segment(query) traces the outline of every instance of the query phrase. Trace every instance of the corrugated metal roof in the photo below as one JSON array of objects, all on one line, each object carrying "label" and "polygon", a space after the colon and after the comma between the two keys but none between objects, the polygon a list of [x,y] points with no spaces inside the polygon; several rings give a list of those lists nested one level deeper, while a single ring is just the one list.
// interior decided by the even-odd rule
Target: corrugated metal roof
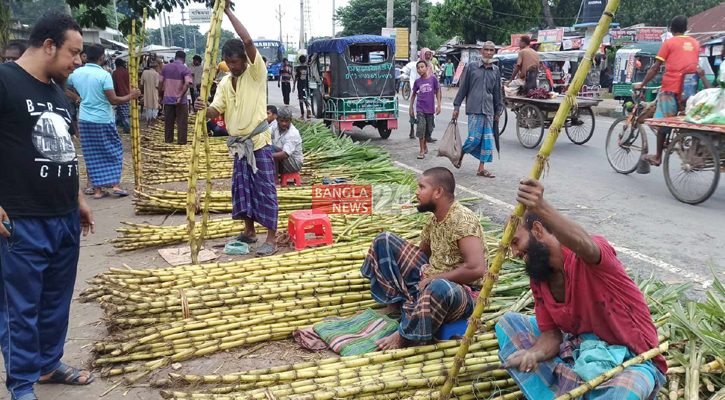
[{"label": "corrugated metal roof", "polygon": [[714,37],[718,37],[725,33],[725,1],[717,6],[689,18],[688,19],[688,24],[690,29],[688,33],[700,42],[707,41]]}]

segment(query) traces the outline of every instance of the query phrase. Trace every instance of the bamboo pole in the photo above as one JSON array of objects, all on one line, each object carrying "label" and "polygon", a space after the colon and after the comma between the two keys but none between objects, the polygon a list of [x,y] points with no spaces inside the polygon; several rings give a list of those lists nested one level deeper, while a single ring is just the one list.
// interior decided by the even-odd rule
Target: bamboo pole
[{"label": "bamboo pole", "polygon": [[[140,177],[141,171],[139,142],[137,138],[139,134],[138,125],[138,100],[133,98],[130,102],[130,130],[132,157],[134,176],[135,190],[140,191]],[[133,90],[138,89],[137,68],[138,61],[137,57],[136,40],[136,21],[134,18],[132,25],[131,41],[129,41],[129,58],[128,63],[130,87]]]},{"label": "bamboo pole", "polygon": [[556,398],[555,400],[572,400],[580,397],[589,391],[594,389],[601,384],[609,380],[615,375],[621,372],[628,367],[634,365],[641,364],[667,351],[669,343],[665,342],[659,346],[641,354],[601,374],[595,378],[585,383],[565,394]]},{"label": "bamboo pole", "polygon": [[[206,188],[203,209],[201,234],[198,240],[200,245],[203,247],[204,239],[207,235],[209,215],[209,206],[211,202],[212,190],[212,159],[211,161],[212,153],[210,143],[210,139],[208,134],[203,135],[204,141],[206,164]],[[212,63],[216,61],[218,56],[220,41],[220,34],[215,37],[212,57],[211,61]],[[206,84],[209,91],[214,80],[214,74],[210,73]],[[223,16],[222,12],[218,16],[217,24],[221,27]],[[205,134],[206,132],[206,124],[204,123]],[[207,101],[207,97],[203,97],[204,101]]]},{"label": "bamboo pole", "polygon": [[[191,251],[192,263],[198,265],[198,257],[200,242],[196,237],[195,226],[195,222],[198,169],[199,157],[199,147],[202,139],[202,135],[206,135],[206,109],[197,112],[192,150],[189,165],[189,174],[187,192],[187,230],[189,237],[189,243]],[[209,31],[207,35],[207,41],[204,60],[204,71],[202,77],[202,84],[200,92],[200,96],[204,99],[209,96],[211,67],[213,61],[214,43],[218,41],[220,34],[222,14],[225,6],[225,2],[221,0],[216,0],[213,7],[214,12]]]},{"label": "bamboo pole", "polygon": [[[581,64],[575,75],[550,127],[548,134],[542,146],[528,177],[538,180],[548,165],[548,160],[572,106],[576,106],[576,96],[583,84],[592,64],[592,60],[601,45],[603,38],[606,34],[615,12],[619,6],[620,0],[612,0],[608,4],[600,20]],[[510,249],[511,241],[525,211],[525,205],[518,203],[515,208],[511,222],[507,226],[501,240],[499,250],[486,274],[482,289],[471,317],[457,356],[441,391],[441,400],[449,400],[451,392],[473,336],[481,323],[481,316],[489,303],[489,297],[504,260]]]}]

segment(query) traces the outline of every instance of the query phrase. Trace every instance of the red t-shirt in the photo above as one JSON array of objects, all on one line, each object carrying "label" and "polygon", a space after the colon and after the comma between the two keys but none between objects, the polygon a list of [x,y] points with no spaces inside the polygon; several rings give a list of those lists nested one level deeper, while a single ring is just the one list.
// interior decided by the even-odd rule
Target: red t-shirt
[{"label": "red t-shirt", "polygon": [[[532,280],[530,285],[534,296],[537,324],[542,332],[557,328],[564,332],[576,335],[592,333],[609,344],[625,346],[635,353],[639,354],[658,346],[658,335],[643,295],[632,279],[628,276],[623,266],[616,256],[616,252],[606,239],[600,236],[591,236],[601,249],[601,260],[599,265],[590,265],[570,250],[563,247],[565,278],[565,303],[557,303],[551,293],[547,282],[536,283]],[[661,355],[653,360],[657,366],[664,374],[667,370],[666,362]]]},{"label": "red t-shirt", "polygon": [[695,40],[687,36],[676,36],[665,41],[662,46],[656,58],[665,62],[665,72],[662,81],[661,91],[682,94],[683,80],[685,74],[693,74],[697,72],[699,57],[699,43]]},{"label": "red t-shirt", "polygon": [[112,74],[112,78],[116,95],[120,97],[127,96],[130,92],[130,82],[129,73],[128,69],[122,67],[118,67]]}]

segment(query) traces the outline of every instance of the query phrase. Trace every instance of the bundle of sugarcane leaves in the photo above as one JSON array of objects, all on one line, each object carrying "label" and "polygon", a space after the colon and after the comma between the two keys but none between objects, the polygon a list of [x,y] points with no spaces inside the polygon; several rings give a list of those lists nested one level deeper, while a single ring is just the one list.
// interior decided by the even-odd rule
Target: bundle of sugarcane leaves
[{"label": "bundle of sugarcane leaves", "polygon": [[717,276],[716,268],[710,264],[714,277],[712,290],[707,292],[705,301],[684,300],[668,304],[655,301],[651,303],[651,307],[668,317],[668,323],[663,327],[669,335],[671,343],[666,357],[668,366],[667,383],[658,396],[661,400],[696,399],[725,400],[725,377],[723,373],[725,367],[725,288]]}]

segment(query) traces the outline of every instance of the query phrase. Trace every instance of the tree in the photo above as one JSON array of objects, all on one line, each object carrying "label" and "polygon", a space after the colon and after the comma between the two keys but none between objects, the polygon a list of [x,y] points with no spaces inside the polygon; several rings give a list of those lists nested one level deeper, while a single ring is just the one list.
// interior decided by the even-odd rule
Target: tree
[{"label": "tree", "polygon": [[542,9],[545,19],[548,28],[556,28],[556,23],[555,25],[549,2],[549,0],[541,0],[542,5]]},{"label": "tree", "polygon": [[[346,36],[366,34],[380,35],[382,30],[386,25],[387,0],[351,0],[347,6],[338,8],[335,13],[335,19],[345,28],[339,36]],[[418,17],[419,47],[438,48],[435,46],[436,38],[434,34],[426,34],[430,29],[429,13],[432,7],[430,0],[420,0]],[[411,2],[407,0],[394,0],[394,27],[411,27]]]},{"label": "tree", "polygon": [[678,15],[693,16],[721,4],[722,0],[707,0],[689,1],[667,0],[640,0],[638,1],[632,1],[622,2],[614,20],[624,27],[642,23],[652,26],[659,26],[664,27],[668,26],[671,19]]},{"label": "tree", "polygon": [[538,0],[445,0],[431,9],[431,22],[433,30],[437,35],[448,38],[458,36],[466,43],[472,43],[489,40],[501,44],[510,42],[510,34],[522,33],[527,31],[531,28],[539,28],[542,3]]}]

